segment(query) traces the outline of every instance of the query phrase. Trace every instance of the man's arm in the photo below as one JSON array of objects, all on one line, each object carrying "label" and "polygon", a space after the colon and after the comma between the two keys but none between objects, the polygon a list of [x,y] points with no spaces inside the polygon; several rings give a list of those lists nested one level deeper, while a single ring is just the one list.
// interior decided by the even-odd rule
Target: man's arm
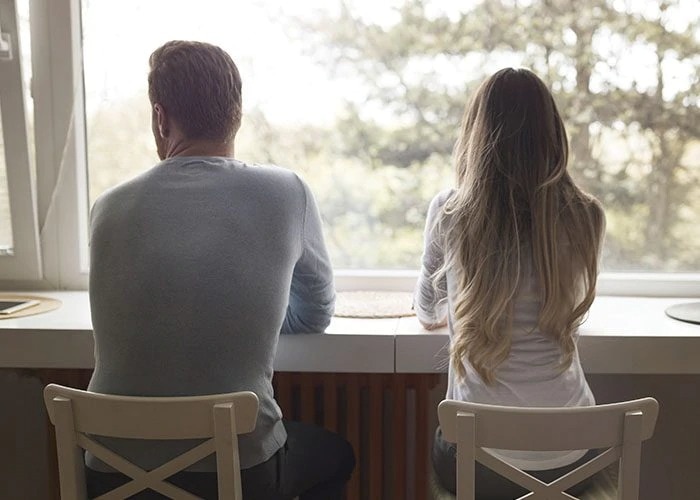
[{"label": "man's arm", "polygon": [[301,255],[294,268],[291,285],[289,303],[284,322],[281,329],[281,334],[298,333],[312,333],[323,332],[329,323],[334,311],[335,301],[335,292],[332,268],[323,237],[320,215],[313,196],[307,185],[300,179],[306,199],[302,235],[302,248]]},{"label": "man's arm", "polygon": [[421,268],[414,296],[414,309],[419,320],[423,327],[430,330],[445,326],[447,322],[447,310],[446,301],[447,295],[445,274],[444,273],[436,284],[433,279],[434,275],[444,264],[444,237],[438,224],[443,204],[450,193],[444,192],[436,196],[432,201],[429,207],[424,233],[424,248]]}]

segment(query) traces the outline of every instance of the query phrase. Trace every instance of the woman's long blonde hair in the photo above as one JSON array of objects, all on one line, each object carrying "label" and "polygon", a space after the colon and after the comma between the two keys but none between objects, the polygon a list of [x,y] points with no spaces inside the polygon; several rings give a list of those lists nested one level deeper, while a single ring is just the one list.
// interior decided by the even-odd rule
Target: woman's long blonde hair
[{"label": "woman's long blonde hair", "polygon": [[496,73],[481,85],[466,108],[454,154],[457,173],[457,189],[447,202],[437,224],[444,225],[446,261],[435,277],[437,281],[450,270],[455,278],[455,288],[451,361],[458,377],[465,378],[465,357],[485,382],[494,383],[496,369],[509,356],[514,301],[526,266],[534,271],[540,292],[539,330],[560,344],[562,371],[571,364],[575,350],[574,333],[593,301],[598,270],[598,256],[604,223],[603,211],[597,201],[577,187],[567,172],[568,150],[566,131],[552,96],[543,82],[529,70],[507,68]]}]

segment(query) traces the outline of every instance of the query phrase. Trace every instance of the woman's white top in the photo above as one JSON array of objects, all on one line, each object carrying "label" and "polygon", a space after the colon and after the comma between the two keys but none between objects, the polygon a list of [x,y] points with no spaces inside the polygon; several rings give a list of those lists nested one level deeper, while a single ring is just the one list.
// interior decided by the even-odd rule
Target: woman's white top
[{"label": "woman's white top", "polygon": [[[485,383],[466,358],[463,360],[466,376],[463,381],[458,379],[450,361],[446,398],[486,404],[525,407],[554,407],[595,405],[595,399],[586,381],[576,349],[572,364],[562,373],[559,366],[561,350],[557,342],[541,333],[538,328],[538,319],[540,304],[537,279],[533,267],[524,262],[521,286],[515,300],[510,355],[496,370],[496,381],[492,384]],[[422,267],[416,290],[414,307],[419,320],[425,324],[440,324],[447,320],[450,338],[454,338],[452,299],[455,295],[455,275],[448,270],[446,277],[446,286],[434,287],[431,276],[444,264],[444,237],[435,223],[452,191],[442,191],[431,202],[426,223]],[[583,456],[587,450],[578,450],[559,452],[528,452],[508,450],[488,450],[498,457],[523,470],[543,470],[556,468],[571,464]]]}]

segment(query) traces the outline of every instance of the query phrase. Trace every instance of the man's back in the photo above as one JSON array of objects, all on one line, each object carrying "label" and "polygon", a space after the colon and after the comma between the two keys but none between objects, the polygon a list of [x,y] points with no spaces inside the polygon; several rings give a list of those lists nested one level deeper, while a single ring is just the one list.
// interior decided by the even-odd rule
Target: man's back
[{"label": "man's back", "polygon": [[[256,431],[241,440],[243,468],[263,462],[284,444],[286,437],[271,387],[272,366],[280,328],[284,333],[323,331],[331,317],[334,297],[331,268],[323,244],[317,210],[308,189],[294,173],[275,167],[250,167],[231,159],[216,157],[180,157],[166,160],[141,176],[110,191],[94,205],[91,223],[91,261],[90,294],[96,346],[96,367],[89,389],[104,393],[157,396],[186,395],[252,390],[260,397],[261,405]],[[143,467],[159,462],[163,457],[142,453],[136,443],[133,456]],[[102,468],[89,461],[91,467]]]},{"label": "man's back", "polygon": [[[294,173],[274,167],[249,167],[233,159],[235,138],[242,118],[242,83],[236,64],[222,48],[204,42],[172,40],[157,48],[149,57],[148,83],[152,131],[160,163],[144,174],[100,196],[92,210],[90,292],[95,343],[95,370],[89,388],[95,392],[139,396],[195,395],[248,390],[255,392],[261,404],[254,432],[240,437],[241,484],[245,498],[300,498],[306,500],[341,500],[355,463],[352,446],[338,435],[311,424],[283,420],[274,398],[271,383],[278,333],[322,332],[329,323],[335,300],[332,271],[323,239],[319,214],[309,189]],[[195,446],[196,442],[157,442],[100,438],[107,447],[148,471]],[[203,498],[217,498],[217,475],[213,455],[168,479]],[[116,473],[87,453],[86,481],[91,499],[129,481],[125,475]]]}]

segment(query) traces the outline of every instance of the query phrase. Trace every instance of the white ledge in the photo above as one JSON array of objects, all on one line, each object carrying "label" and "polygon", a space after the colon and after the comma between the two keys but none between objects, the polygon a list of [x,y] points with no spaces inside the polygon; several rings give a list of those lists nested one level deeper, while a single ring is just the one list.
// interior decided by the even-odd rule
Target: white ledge
[{"label": "white ledge", "polygon": [[[579,349],[582,366],[587,373],[668,374],[700,374],[700,325],[681,322],[667,317],[664,312],[667,307],[676,303],[698,301],[697,299],[598,296],[595,301],[584,324],[580,328]],[[415,318],[401,318],[396,340],[396,372],[420,373],[446,370],[448,333],[446,328],[429,333],[421,327]]]},{"label": "white ledge", "polygon": [[[676,321],[665,316],[664,309],[672,304],[694,299],[613,297],[600,296],[596,299],[586,322],[580,329],[579,350],[586,373],[673,374],[700,374],[700,326]],[[415,317],[396,319],[360,319],[334,318],[325,334],[284,335],[280,337],[274,369],[281,371],[332,372],[421,373],[441,372],[446,369],[446,346],[448,339],[446,328],[430,333],[421,327]],[[87,292],[38,292],[42,295],[60,299],[64,303],[60,309],[44,314],[15,319],[0,320],[0,368],[92,368],[94,363],[92,329]]]}]

